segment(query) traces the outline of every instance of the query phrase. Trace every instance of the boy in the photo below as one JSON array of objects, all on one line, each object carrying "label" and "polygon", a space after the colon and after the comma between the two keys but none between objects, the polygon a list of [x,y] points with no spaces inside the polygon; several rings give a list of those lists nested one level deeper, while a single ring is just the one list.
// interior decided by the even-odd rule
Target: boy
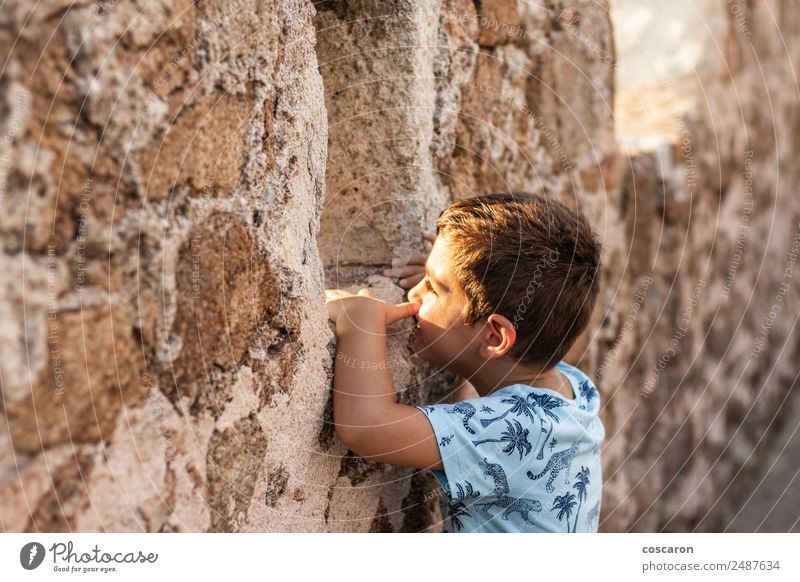
[{"label": "boy", "polygon": [[[417,282],[408,293],[409,302],[393,305],[374,299],[367,288],[354,295],[338,290],[325,291],[329,314],[336,327],[337,351],[334,379],[334,420],[339,438],[357,455],[379,462],[432,470],[448,496],[446,532],[597,532],[602,490],[600,446],[606,432],[599,418],[599,393],[587,375],[561,360],[588,323],[598,294],[601,247],[585,218],[556,201],[532,194],[511,193],[480,196],[456,202],[440,214],[436,224],[436,238],[421,275],[411,263],[389,272]],[[427,362],[451,370],[470,382],[480,396],[451,404],[412,406],[397,403],[386,361],[385,327],[390,323],[413,315],[416,322],[414,352]]]}]

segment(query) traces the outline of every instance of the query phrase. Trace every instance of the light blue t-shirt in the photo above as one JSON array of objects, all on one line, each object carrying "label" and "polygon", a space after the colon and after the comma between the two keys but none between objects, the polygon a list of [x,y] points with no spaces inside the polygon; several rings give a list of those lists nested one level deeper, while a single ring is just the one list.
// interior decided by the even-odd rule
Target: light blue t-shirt
[{"label": "light blue t-shirt", "polygon": [[599,416],[600,398],[595,385],[581,370],[561,360],[556,367],[569,378],[576,399],[570,400],[549,389],[517,384],[504,387],[487,396],[450,404],[420,405],[434,429],[445,471],[433,470],[444,490],[445,531],[458,533],[475,532],[597,532],[602,492],[601,444],[606,433]]}]

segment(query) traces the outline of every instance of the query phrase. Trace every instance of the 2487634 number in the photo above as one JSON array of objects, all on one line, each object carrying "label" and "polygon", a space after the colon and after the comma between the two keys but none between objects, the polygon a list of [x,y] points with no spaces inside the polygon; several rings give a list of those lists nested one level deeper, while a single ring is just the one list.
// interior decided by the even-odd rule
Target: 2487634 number
[{"label": "2487634 number", "polygon": [[755,571],[753,570],[763,571],[780,570],[780,565],[779,561],[763,560],[741,560],[739,561],[732,561],[730,567],[731,571],[739,570],[748,571]]}]

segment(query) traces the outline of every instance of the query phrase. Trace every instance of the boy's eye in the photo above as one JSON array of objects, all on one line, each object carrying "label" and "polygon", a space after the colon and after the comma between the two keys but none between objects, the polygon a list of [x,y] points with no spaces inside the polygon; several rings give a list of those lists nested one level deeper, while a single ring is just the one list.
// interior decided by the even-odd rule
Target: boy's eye
[{"label": "boy's eye", "polygon": [[428,291],[429,291],[435,295],[436,295],[436,293],[431,284],[429,280],[426,277],[425,281],[425,285]]}]

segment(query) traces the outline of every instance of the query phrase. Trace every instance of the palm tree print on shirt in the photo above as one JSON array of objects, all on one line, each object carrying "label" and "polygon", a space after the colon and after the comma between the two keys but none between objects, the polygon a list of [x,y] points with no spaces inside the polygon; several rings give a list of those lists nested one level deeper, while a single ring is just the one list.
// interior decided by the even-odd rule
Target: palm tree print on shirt
[{"label": "palm tree print on shirt", "polygon": [[563,400],[547,394],[529,394],[528,398],[532,399],[542,410],[549,421],[549,430],[545,431],[545,418],[539,417],[541,432],[546,432],[547,436],[543,439],[542,444],[536,458],[538,460],[543,459],[545,445],[552,433],[554,428],[553,422],[560,422],[560,418],[552,411],[556,408],[562,407],[565,403]]},{"label": "palm tree print on shirt", "polygon": [[589,484],[590,469],[582,465],[580,470],[576,475],[577,480],[573,487],[577,489],[578,503],[578,507],[576,511],[575,522],[573,533],[577,530],[578,517],[583,500],[587,497],[587,487]]},{"label": "palm tree print on shirt", "polygon": [[513,423],[505,419],[508,429],[502,433],[500,439],[472,440],[473,445],[477,447],[479,445],[490,442],[499,443],[509,443],[501,450],[508,455],[512,455],[514,450],[518,450],[520,457],[520,461],[526,455],[530,453],[532,446],[528,440],[529,430],[523,428],[519,421],[513,419]]},{"label": "palm tree print on shirt", "polygon": [[526,398],[517,395],[513,395],[508,398],[502,398],[501,402],[513,405],[501,415],[493,418],[485,419],[480,419],[481,426],[485,428],[496,421],[504,419],[508,414],[513,413],[517,415],[524,415],[532,421],[534,420],[534,412],[533,414],[534,405],[528,402]]},{"label": "palm tree print on shirt", "polygon": [[472,484],[466,480],[466,488],[462,487],[460,483],[456,483],[457,493],[455,493],[452,499],[448,504],[449,508],[449,516],[453,527],[461,531],[463,524],[460,518],[471,518],[472,516],[467,509],[464,500],[471,498],[475,498],[481,495],[480,491],[474,490]]},{"label": "palm tree print on shirt", "polygon": [[597,501],[590,510],[586,517],[586,522],[587,528],[597,528],[597,523],[595,522],[599,520],[600,501]]},{"label": "palm tree print on shirt", "polygon": [[591,404],[591,400],[595,397],[599,397],[599,394],[595,387],[591,385],[588,380],[583,380],[579,386],[579,390],[581,395],[587,402],[587,404]]},{"label": "palm tree print on shirt", "polygon": [[551,395],[530,393],[523,397],[517,395],[513,395],[508,398],[503,398],[501,402],[513,405],[501,415],[493,418],[479,420],[481,424],[484,428],[495,422],[504,419],[507,415],[513,413],[518,416],[524,415],[532,421],[534,420],[534,412],[538,406],[549,420],[550,425],[549,430],[545,429],[545,419],[539,415],[540,425],[540,429],[542,433],[547,433],[547,437],[543,441],[539,452],[536,458],[539,460],[543,459],[545,445],[553,430],[553,421],[560,422],[560,418],[551,410],[563,406],[566,402]]},{"label": "palm tree print on shirt", "polygon": [[553,507],[551,511],[559,510],[557,517],[560,522],[566,517],[567,525],[567,532],[571,533],[569,520],[573,509],[575,506],[575,495],[569,492],[562,496],[556,496]]}]

